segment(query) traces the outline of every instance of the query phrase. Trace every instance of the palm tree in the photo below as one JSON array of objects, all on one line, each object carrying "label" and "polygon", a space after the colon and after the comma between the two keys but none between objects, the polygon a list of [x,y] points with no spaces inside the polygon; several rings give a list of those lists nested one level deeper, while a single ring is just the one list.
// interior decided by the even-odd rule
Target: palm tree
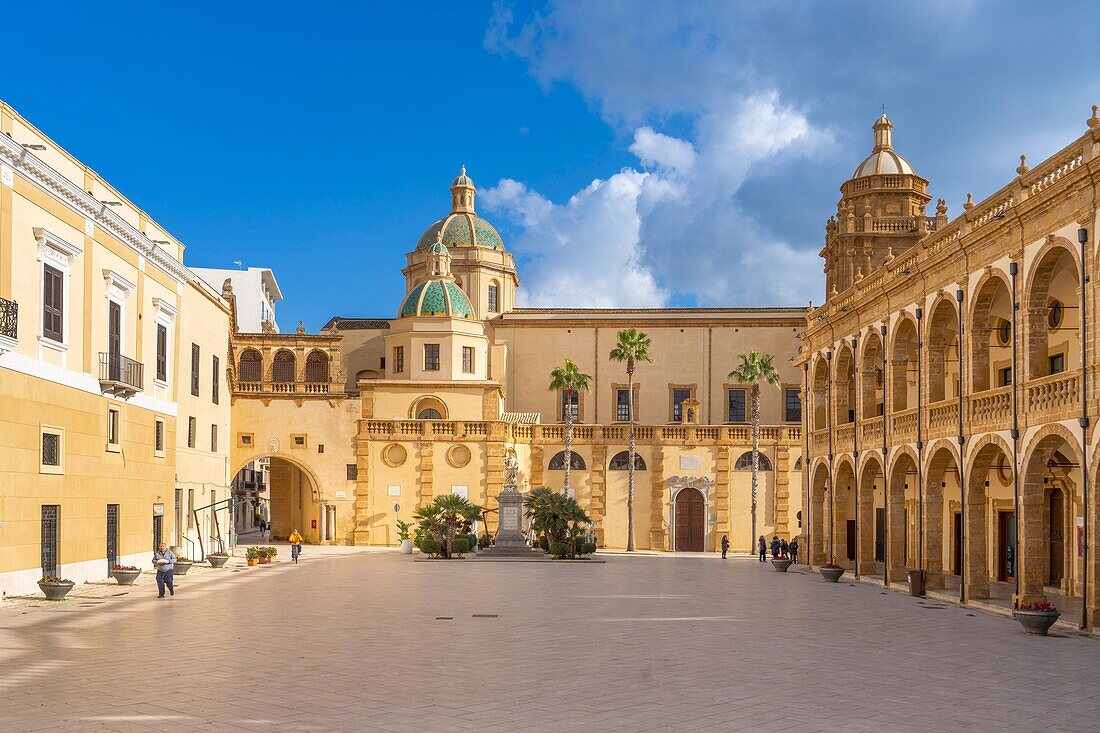
[{"label": "palm tree", "polygon": [[578,365],[566,358],[564,366],[554,368],[551,373],[551,381],[549,387],[551,391],[564,393],[565,399],[565,406],[566,420],[564,462],[564,493],[568,496],[570,489],[570,474],[572,454],[573,416],[573,396],[578,396],[581,391],[588,391],[591,376],[581,372]]},{"label": "palm tree", "polygon": [[629,424],[628,473],[628,499],[627,503],[628,523],[627,552],[634,551],[633,524],[633,505],[635,481],[635,426],[633,380],[637,362],[653,362],[648,350],[652,340],[643,332],[630,328],[618,332],[618,340],[610,355],[611,361],[625,362],[628,379],[628,418]]},{"label": "palm tree", "polygon": [[759,472],[760,397],[760,383],[764,382],[777,387],[781,384],[779,373],[772,365],[773,356],[752,350],[747,354],[739,354],[741,362],[736,369],[729,373],[728,378],[733,379],[743,384],[751,384],[752,457],[751,527],[750,550],[755,547],[757,535],[757,507]]}]

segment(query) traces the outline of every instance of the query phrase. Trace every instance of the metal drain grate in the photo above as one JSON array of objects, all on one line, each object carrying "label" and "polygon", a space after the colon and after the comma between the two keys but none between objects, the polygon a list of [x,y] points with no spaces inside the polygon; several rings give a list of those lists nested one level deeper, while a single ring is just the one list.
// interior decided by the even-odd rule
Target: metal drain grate
[{"label": "metal drain grate", "polygon": [[498,618],[498,614],[473,614],[473,618]]},{"label": "metal drain grate", "polygon": [[453,620],[453,617],[435,617],[435,620]]}]

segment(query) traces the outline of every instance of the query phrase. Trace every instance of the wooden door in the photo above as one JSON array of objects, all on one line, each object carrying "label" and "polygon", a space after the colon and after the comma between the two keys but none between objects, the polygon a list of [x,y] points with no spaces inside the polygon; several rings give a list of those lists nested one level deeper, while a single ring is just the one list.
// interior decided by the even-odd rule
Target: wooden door
[{"label": "wooden door", "polygon": [[962,518],[960,512],[955,512],[953,516],[953,542],[952,565],[952,573],[956,575],[961,575],[963,547],[963,539]]},{"label": "wooden door", "polygon": [[1061,489],[1053,488],[1049,496],[1049,573],[1048,584],[1052,586],[1059,586],[1064,576],[1064,495]]},{"label": "wooden door", "polygon": [[1001,511],[998,515],[998,525],[996,545],[997,559],[997,579],[1002,582],[1014,577],[1015,571],[1014,543],[1016,527],[1015,516],[1013,512]]},{"label": "wooden door", "polygon": [[886,512],[885,508],[876,508],[875,513],[875,528],[874,557],[877,562],[885,562],[886,519]]},{"label": "wooden door", "polygon": [[856,524],[855,520],[846,520],[846,555],[848,560],[854,560],[856,556]]},{"label": "wooden door", "polygon": [[698,490],[691,488],[687,488],[679,490],[676,499],[675,551],[704,551],[705,519],[705,507],[703,497]]},{"label": "wooden door", "polygon": [[109,301],[109,324],[108,343],[109,365],[109,378],[116,381],[121,380],[121,308],[117,302]]}]

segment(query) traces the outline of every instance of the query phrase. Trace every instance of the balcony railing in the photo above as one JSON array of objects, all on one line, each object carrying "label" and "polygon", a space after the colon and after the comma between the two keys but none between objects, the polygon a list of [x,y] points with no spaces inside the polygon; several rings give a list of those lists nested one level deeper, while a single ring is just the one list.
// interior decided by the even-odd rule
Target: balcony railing
[{"label": "balcony railing", "polygon": [[15,342],[18,337],[18,303],[0,298],[0,340],[5,338]]},{"label": "balcony railing", "polygon": [[344,384],[335,382],[285,381],[236,381],[234,391],[239,394],[261,395],[266,394],[310,395],[317,396],[344,395]]},{"label": "balcony railing", "polygon": [[1012,406],[1012,386],[1008,386],[995,389],[982,391],[972,395],[968,398],[969,406],[969,419],[971,423],[971,429],[989,428],[994,429],[1002,429],[1011,424]]},{"label": "balcony railing", "polygon": [[883,441],[884,418],[880,416],[865,419],[860,422],[860,440],[861,448],[864,447],[868,448],[881,445]]},{"label": "balcony railing", "polygon": [[99,352],[100,362],[99,380],[103,392],[118,396],[127,397],[143,390],[143,364],[127,357],[103,352]]},{"label": "balcony railing", "polygon": [[854,451],[855,424],[850,422],[841,424],[836,426],[835,431],[834,452],[839,453],[850,452]]},{"label": "balcony railing", "polygon": [[1076,372],[1051,375],[1034,380],[1027,384],[1027,410],[1030,416],[1044,417],[1056,413],[1060,413],[1077,405],[1080,399],[1079,392],[1080,374]]},{"label": "balcony railing", "polygon": [[958,434],[958,399],[949,399],[933,403],[928,406],[929,438],[945,437]]},{"label": "balcony railing", "polygon": [[900,443],[911,442],[916,439],[916,432],[918,416],[916,407],[894,413],[891,418],[891,439],[895,444]]}]

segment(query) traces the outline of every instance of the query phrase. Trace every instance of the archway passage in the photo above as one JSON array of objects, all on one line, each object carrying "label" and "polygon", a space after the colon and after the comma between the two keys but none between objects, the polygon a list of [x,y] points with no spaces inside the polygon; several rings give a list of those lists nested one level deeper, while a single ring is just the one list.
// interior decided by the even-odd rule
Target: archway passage
[{"label": "archway passage", "polygon": [[[335,506],[322,504],[318,488],[308,472],[289,460],[273,456],[267,459],[266,486],[257,478],[253,463],[240,470],[233,482],[242,506],[237,517],[238,531],[244,526],[258,529],[258,520],[262,517],[268,529],[267,539],[285,540],[297,528],[307,543],[314,544],[334,540],[336,523]],[[254,541],[242,532],[242,542]],[[247,493],[236,487],[247,487]]]},{"label": "archway passage", "polygon": [[705,523],[705,505],[702,495],[696,488],[683,488],[677,494],[675,502],[676,512],[675,524],[676,551],[689,551],[700,552],[704,551]]}]

